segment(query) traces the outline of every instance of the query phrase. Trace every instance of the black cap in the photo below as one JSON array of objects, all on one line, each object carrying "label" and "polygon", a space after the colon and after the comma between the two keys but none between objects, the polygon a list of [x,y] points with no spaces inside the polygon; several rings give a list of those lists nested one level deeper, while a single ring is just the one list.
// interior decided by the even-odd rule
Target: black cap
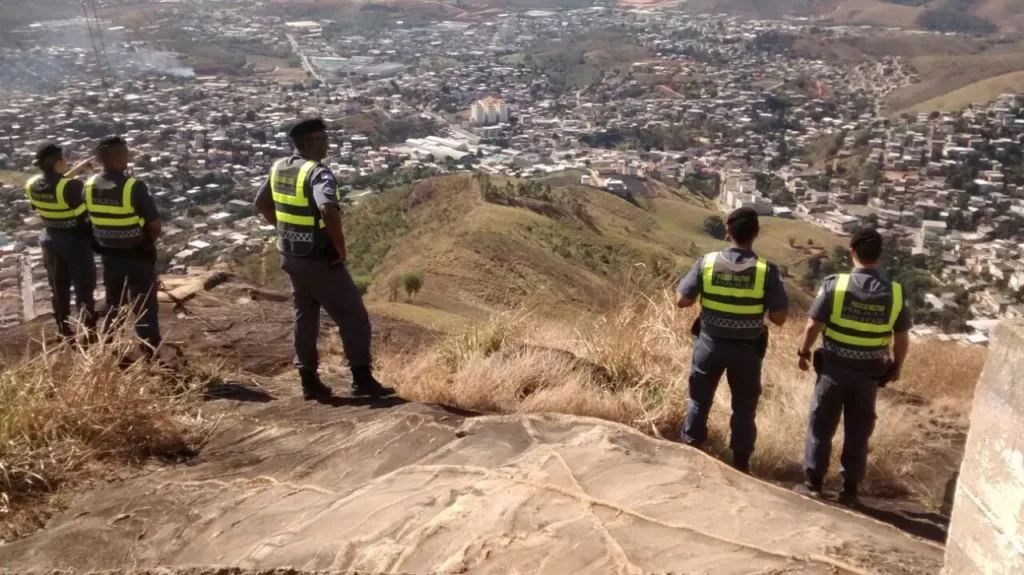
[{"label": "black cap", "polygon": [[35,161],[37,165],[45,162],[49,160],[62,155],[63,151],[59,145],[51,142],[45,142],[37,148],[35,156]]},{"label": "black cap", "polygon": [[288,136],[293,139],[295,139],[309,134],[326,130],[326,123],[320,118],[310,118],[308,119],[300,120],[291,127],[288,132]]},{"label": "black cap", "polygon": [[756,223],[759,221],[757,212],[752,207],[742,207],[737,209],[736,209],[729,214],[726,221],[730,225],[737,223],[751,221]]},{"label": "black cap", "polygon": [[855,233],[851,238],[850,247],[853,248],[870,243],[882,244],[882,236],[875,228],[864,228]]}]

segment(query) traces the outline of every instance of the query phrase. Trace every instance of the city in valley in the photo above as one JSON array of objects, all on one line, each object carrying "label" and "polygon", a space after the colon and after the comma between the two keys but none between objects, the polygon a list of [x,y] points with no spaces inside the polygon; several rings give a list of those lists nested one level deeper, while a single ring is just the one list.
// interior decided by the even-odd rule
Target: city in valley
[{"label": "city in valley", "polygon": [[[357,204],[393,186],[456,171],[527,179],[566,172],[582,184],[628,198],[648,181],[709,197],[723,212],[749,205],[765,216],[806,221],[843,236],[870,224],[884,231],[895,269],[913,297],[916,337],[958,340],[983,345],[999,318],[1024,316],[1024,250],[1020,241],[1024,219],[1024,112],[1016,94],[996,92],[957,108],[892,110],[892,95],[925,81],[904,55],[865,51],[856,57],[840,57],[814,47],[946,41],[950,34],[835,25],[808,19],[758,20],[684,13],[670,7],[642,9],[595,7],[567,10],[404,10],[365,7],[350,18],[329,18],[302,4],[176,2],[118,8],[101,3],[83,17],[20,24],[4,36],[0,51],[0,197],[7,207],[0,220],[0,328],[49,312],[50,298],[38,243],[40,221],[31,210],[23,189],[37,144],[55,140],[78,161],[89,156],[98,139],[113,132],[124,135],[133,153],[133,176],[148,183],[166,222],[158,259],[165,275],[262,253],[275,233],[253,210],[252,199],[274,160],[290,154],[286,128],[299,117],[321,115],[331,128],[329,166],[342,184],[346,203]],[[814,249],[807,270],[788,279],[811,293],[823,277],[845,266],[843,255]]]}]

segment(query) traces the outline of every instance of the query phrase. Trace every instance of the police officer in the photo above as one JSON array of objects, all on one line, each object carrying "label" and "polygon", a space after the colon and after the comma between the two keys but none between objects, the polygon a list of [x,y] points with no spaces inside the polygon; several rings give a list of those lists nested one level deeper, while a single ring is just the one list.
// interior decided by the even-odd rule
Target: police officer
[{"label": "police officer", "polygon": [[279,249],[282,255],[282,268],[290,277],[294,315],[295,364],[299,372],[304,398],[308,400],[324,399],[332,395],[332,390],[320,380],[318,373],[319,359],[317,347],[321,306],[338,326],[343,348],[353,376],[352,391],[354,395],[383,397],[394,394],[394,388],[383,386],[373,378],[371,367],[371,324],[360,293],[346,267],[347,250],[342,225],[337,183],[331,170],[321,163],[327,156],[329,143],[325,123],[319,118],[300,120],[288,132],[296,153],[274,163],[269,176],[258,192],[254,204],[266,220],[277,227]]},{"label": "police officer", "polygon": [[127,143],[117,135],[102,139],[97,148],[97,155],[103,167],[102,172],[89,178],[85,187],[85,202],[92,224],[94,237],[100,249],[108,312],[105,321],[105,330],[109,329],[123,305],[131,305],[136,318],[136,334],[144,342],[143,353],[152,358],[161,341],[158,317],[156,254],[155,244],[161,233],[161,223],[158,211],[145,183],[127,175],[130,156]]},{"label": "police officer", "polygon": [[90,165],[91,158],[84,161],[69,170],[61,146],[47,142],[38,147],[34,164],[43,172],[26,182],[26,194],[31,205],[43,222],[44,228],[39,238],[52,294],[52,308],[60,336],[67,339],[73,336],[69,320],[71,312],[71,291],[73,286],[82,328],[89,330],[94,329],[96,318],[94,300],[96,274],[90,227],[83,196],[83,182],[72,178]]},{"label": "police officer", "polygon": [[773,324],[783,326],[788,316],[788,300],[778,267],[753,253],[752,245],[759,232],[759,215],[751,208],[738,208],[727,217],[727,229],[730,248],[701,257],[678,285],[677,306],[685,309],[701,301],[701,314],[694,326],[695,340],[689,384],[689,404],[681,438],[688,445],[699,447],[706,441],[708,419],[720,378],[725,372],[732,396],[731,441],[734,468],[748,474],[756,437],[756,411],[761,391],[761,366],[767,343],[767,334],[764,318],[766,311]]},{"label": "police officer", "polygon": [[[854,235],[850,245],[854,268],[851,273],[831,276],[826,279],[810,311],[801,347],[798,351],[800,370],[807,371],[811,364],[811,347],[823,332],[823,346],[815,354],[814,365],[818,374],[810,411],[810,418],[804,456],[805,484],[797,490],[820,499],[831,456],[832,441],[842,415],[845,419],[842,458],[843,489],[839,501],[849,505],[858,504],[858,488],[866,469],[869,439],[874,429],[877,389],[890,381],[898,379],[909,350],[910,313],[905,304],[902,286],[883,278],[877,268],[882,252],[882,237],[874,229],[861,231]],[[889,354],[890,342],[893,348],[893,360]]]}]

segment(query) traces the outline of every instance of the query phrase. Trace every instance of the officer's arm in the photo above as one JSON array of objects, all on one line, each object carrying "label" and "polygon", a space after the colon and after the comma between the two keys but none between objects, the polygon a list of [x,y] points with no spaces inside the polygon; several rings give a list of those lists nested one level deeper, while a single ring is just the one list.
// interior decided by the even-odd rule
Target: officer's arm
[{"label": "officer's arm", "polygon": [[329,235],[335,248],[339,255],[339,260],[343,262],[347,261],[347,249],[342,225],[342,221],[340,208],[336,205],[331,204],[327,204],[321,207],[321,212],[325,228]]},{"label": "officer's arm", "polygon": [[90,157],[80,162],[66,172],[64,176],[68,178],[73,178],[78,174],[91,168],[94,157]]},{"label": "officer's arm", "polygon": [[798,351],[802,355],[806,355],[810,353],[811,349],[818,338],[821,332],[824,327],[824,323],[809,318],[805,326],[802,342]]},{"label": "officer's arm", "polygon": [[777,326],[783,326],[786,322],[788,318],[788,311],[789,303],[781,275],[777,266],[770,264],[768,270],[765,297],[765,304],[768,311],[768,319]]},{"label": "officer's arm", "polygon": [[703,258],[699,258],[691,269],[681,280],[676,291],[676,306],[681,309],[692,307],[698,301],[701,288],[701,278],[700,269],[702,269],[702,264]]},{"label": "officer's arm", "polygon": [[910,339],[909,332],[901,332],[893,334],[893,358],[897,368],[897,374],[901,370],[909,353],[910,345]]},{"label": "officer's arm", "polygon": [[132,199],[133,205],[136,211],[146,224],[145,228],[149,239],[155,243],[162,233],[162,228],[159,212],[144,182],[136,182],[135,186],[132,192]]},{"label": "officer's arm", "polygon": [[254,205],[265,220],[272,225],[276,225],[276,214],[268,179],[260,187],[254,201]]}]

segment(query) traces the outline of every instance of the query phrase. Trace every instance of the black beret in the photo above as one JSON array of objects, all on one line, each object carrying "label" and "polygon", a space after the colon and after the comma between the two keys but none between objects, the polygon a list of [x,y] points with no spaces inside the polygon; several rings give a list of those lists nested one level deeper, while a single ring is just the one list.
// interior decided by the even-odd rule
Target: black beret
[{"label": "black beret", "polygon": [[854,234],[851,239],[850,246],[852,248],[856,248],[857,246],[869,243],[882,243],[882,236],[875,228],[863,228]]},{"label": "black beret", "polygon": [[757,223],[759,220],[757,212],[752,207],[741,207],[731,212],[727,218],[727,224],[737,223],[751,221]]},{"label": "black beret", "polygon": [[53,157],[62,155],[63,152],[60,146],[51,142],[45,142],[37,148],[35,156],[35,162],[40,163]]},{"label": "black beret", "polygon": [[288,131],[288,136],[293,139],[304,136],[308,134],[314,133],[326,130],[326,123],[320,118],[308,118],[310,119],[301,120],[294,124]]}]

